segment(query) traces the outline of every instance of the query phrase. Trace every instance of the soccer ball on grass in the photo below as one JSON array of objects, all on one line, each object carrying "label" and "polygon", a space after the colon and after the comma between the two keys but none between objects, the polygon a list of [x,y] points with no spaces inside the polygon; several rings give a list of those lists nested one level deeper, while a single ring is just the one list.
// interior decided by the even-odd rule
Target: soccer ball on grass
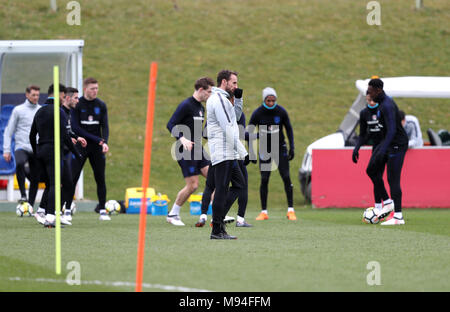
[{"label": "soccer ball on grass", "polygon": [[111,215],[112,214],[116,214],[120,213],[121,207],[121,205],[115,200],[110,200],[105,203],[105,209],[107,213]]},{"label": "soccer ball on grass", "polygon": [[33,214],[33,207],[27,202],[21,202],[23,203],[19,203],[16,207],[16,212],[17,216],[22,217],[26,215],[28,216],[32,216]]},{"label": "soccer ball on grass", "polygon": [[370,207],[366,209],[363,214],[363,222],[370,224],[376,224],[380,221],[373,207]]}]

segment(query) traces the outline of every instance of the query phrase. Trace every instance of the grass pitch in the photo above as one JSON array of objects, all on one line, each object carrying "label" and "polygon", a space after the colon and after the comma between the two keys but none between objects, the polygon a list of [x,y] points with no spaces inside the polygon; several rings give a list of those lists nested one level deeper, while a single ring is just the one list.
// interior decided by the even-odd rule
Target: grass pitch
[{"label": "grass pitch", "polygon": [[[186,227],[175,227],[167,224],[163,216],[148,216],[143,291],[230,291],[234,292],[261,291],[274,292],[319,291],[449,291],[450,257],[450,210],[429,210],[409,209],[404,212],[407,224],[403,226],[387,227],[361,223],[362,209],[335,209],[313,210],[306,206],[297,210],[298,222],[287,221],[283,210],[273,210],[268,221],[255,221],[256,213],[248,212],[248,221],[254,224],[254,228],[236,228],[232,223],[228,228],[228,232],[239,237],[237,241],[217,241],[209,239],[210,227],[198,228],[194,226],[198,216],[182,214]],[[89,212],[80,212],[74,215],[73,225],[62,229],[62,273],[59,277],[55,273],[54,230],[42,228],[32,217],[19,218],[12,212],[0,212],[0,223],[2,237],[0,244],[0,291],[134,291],[138,226],[138,215],[115,215],[110,222],[99,222],[97,213]],[[77,261],[80,265],[81,285],[68,285],[65,281],[67,277],[73,278],[72,269],[65,266],[72,261]],[[375,260],[380,264],[380,285],[368,285],[367,277],[373,269],[366,265]],[[220,268],[219,276],[215,271]]]},{"label": "grass pitch", "polygon": [[[69,26],[66,21],[68,11],[61,2],[57,13],[50,10],[48,1],[7,0],[0,10],[0,40],[62,39],[85,39],[83,70],[85,76],[95,76],[100,82],[99,97],[107,102],[110,122],[110,136],[106,175],[109,199],[123,199],[126,188],[139,186],[141,182],[149,63],[155,60],[159,63],[150,185],[173,200],[184,184],[176,161],[167,161],[173,141],[165,127],[176,106],[193,92],[193,82],[200,76],[215,76],[220,69],[227,68],[239,71],[239,86],[244,89],[244,111],[247,117],[261,104],[261,89],[270,85],[278,91],[280,104],[288,110],[294,129],[296,155],[291,164],[291,177],[295,188],[294,201],[299,221],[290,224],[285,217],[283,182],[276,173],[271,176],[269,198],[270,220],[263,222],[254,221],[259,209],[259,173],[256,166],[249,166],[249,196],[248,221],[256,226],[250,229],[228,229],[240,239],[231,242],[209,241],[209,228],[194,228],[195,217],[188,216],[184,206],[182,215],[186,228],[173,228],[163,218],[149,216],[144,279],[146,291],[184,290],[241,291],[449,291],[449,210],[405,210],[406,226],[389,228],[361,223],[362,210],[313,210],[304,204],[296,176],[305,148],[316,139],[335,132],[356,95],[355,81],[376,74],[382,77],[399,76],[446,76],[450,71],[449,0],[424,1],[425,9],[415,10],[413,0],[395,1],[381,0],[382,26],[367,26],[367,1],[279,0],[218,1],[202,0],[171,1],[81,0],[81,26]],[[0,291],[132,291],[135,275],[138,217],[134,215],[115,216],[111,222],[101,223],[93,212],[81,212],[75,215],[73,226],[62,229],[63,272],[61,276],[54,275],[54,233],[37,225],[34,219],[17,217],[11,212],[0,212]],[[400,108],[419,117],[425,139],[427,128],[448,128],[449,112],[447,99],[397,99]],[[64,265],[77,260],[81,267],[82,286],[69,286],[64,282],[69,272]],[[367,286],[368,261],[379,261],[381,270],[381,286]],[[85,198],[96,199],[96,187],[88,164],[85,168]],[[213,274],[218,266],[222,269],[222,275]]]}]

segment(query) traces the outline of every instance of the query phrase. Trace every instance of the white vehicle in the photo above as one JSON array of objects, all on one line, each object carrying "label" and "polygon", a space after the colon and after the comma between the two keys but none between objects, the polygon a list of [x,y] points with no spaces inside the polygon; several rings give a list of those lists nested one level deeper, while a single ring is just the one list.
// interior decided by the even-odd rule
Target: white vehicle
[{"label": "white vehicle", "polygon": [[[370,79],[356,80],[356,87],[359,93],[338,129],[336,133],[331,134],[315,141],[307,147],[299,172],[299,179],[301,186],[301,190],[306,200],[311,202],[311,183],[312,161],[312,150],[322,148],[342,148],[346,146],[354,146],[356,142],[357,138],[355,131],[359,123],[359,116],[360,112],[366,105],[365,97]],[[410,76],[406,77],[399,77],[381,78],[384,83],[384,90],[388,96],[395,98],[450,98],[450,77],[429,77]],[[435,145],[440,145],[436,141],[436,134],[432,131],[427,131],[430,138],[430,142]]]}]

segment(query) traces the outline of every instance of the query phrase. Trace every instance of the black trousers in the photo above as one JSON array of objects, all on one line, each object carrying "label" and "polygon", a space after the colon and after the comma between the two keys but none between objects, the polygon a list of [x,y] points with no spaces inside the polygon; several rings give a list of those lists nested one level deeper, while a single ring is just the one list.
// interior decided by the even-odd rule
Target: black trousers
[{"label": "black trousers", "polygon": [[[288,156],[288,152],[286,146],[280,146],[279,153],[278,170],[284,184],[285,193],[286,193],[288,207],[293,207],[293,186],[290,179],[289,163]],[[272,158],[267,159],[263,159],[259,158],[259,164],[261,179],[260,190],[261,210],[267,210],[268,186],[271,172],[268,168],[272,162]]]},{"label": "black trousers", "polygon": [[[244,179],[244,184],[239,192],[232,192],[228,198],[225,207],[225,216],[227,215],[230,209],[234,202],[238,199],[238,216],[244,218],[248,201],[248,173],[245,165],[243,160],[237,160],[238,164]],[[214,172],[211,168],[211,164],[209,167],[207,179],[204,191],[202,197],[201,214],[207,214],[212,195],[215,189]],[[240,183],[240,181],[236,179],[235,183]],[[231,182],[233,185],[233,178]],[[237,174],[234,175],[237,176]]]},{"label": "black trousers", "polygon": [[382,159],[376,161],[375,156],[377,147],[372,154],[366,172],[374,184],[374,189],[375,201],[380,200],[385,200],[389,198],[383,180],[383,173],[386,166],[388,183],[390,188],[391,197],[394,202],[395,212],[402,212],[402,192],[400,182],[402,168],[407,147],[395,147],[390,149]]},{"label": "black trousers", "polygon": [[[374,159],[372,159],[377,146],[374,146],[372,150],[371,158],[368,165],[366,169],[367,174],[371,179],[373,183],[373,187],[374,199],[375,203],[381,203],[385,200],[389,198],[383,183],[383,185],[381,188],[380,180],[383,176],[385,168],[385,163],[384,165],[378,164],[378,165],[374,163]],[[370,171],[370,176],[369,174]]]},{"label": "black trousers", "polygon": [[40,172],[37,166],[37,160],[33,153],[20,149],[19,149],[14,152],[16,163],[16,175],[19,188],[21,196],[26,198],[25,179],[26,177],[30,182],[28,201],[33,207],[35,200],[38,189],[39,181],[39,176]]},{"label": "black trousers", "polygon": [[212,193],[213,193],[215,188],[214,173],[214,169],[213,169],[211,164],[210,164],[208,169],[207,180],[206,178],[205,188],[203,192],[202,198],[201,211],[202,214],[207,214],[208,209],[211,201]]},{"label": "black trousers", "polygon": [[[212,221],[213,225],[212,234],[218,234],[224,230],[224,221],[227,211],[227,203],[233,202],[232,198],[236,199],[245,187],[245,180],[237,160],[227,160],[210,167],[211,176],[208,171],[208,178],[214,178],[215,194],[212,206],[212,214],[213,212]],[[230,181],[232,185],[230,188]]]},{"label": "black trousers", "polygon": [[70,209],[73,199],[74,185],[73,187],[72,165],[71,167],[72,160],[74,156],[73,156],[72,152],[67,152],[63,157],[62,176],[61,180],[62,184],[62,189],[61,198],[62,204],[66,203],[66,209]]},{"label": "black trousers", "polygon": [[[52,144],[37,145],[37,159],[38,165],[42,170],[44,181],[46,185],[41,203],[42,208],[42,202],[44,202],[46,214],[50,214],[55,215],[55,175],[54,152],[54,145]],[[63,172],[63,169],[60,171]],[[61,209],[61,207],[58,208]]]},{"label": "black trousers", "polygon": [[81,150],[81,159],[72,159],[71,164],[72,167],[73,183],[72,191],[70,195],[72,199],[75,193],[76,184],[79,178],[84,165],[88,158],[92,169],[97,187],[97,193],[99,204],[100,209],[106,209],[104,208],[106,201],[106,189],[105,174],[106,160],[105,156],[102,151],[102,146],[99,145],[89,140],[87,147]]}]

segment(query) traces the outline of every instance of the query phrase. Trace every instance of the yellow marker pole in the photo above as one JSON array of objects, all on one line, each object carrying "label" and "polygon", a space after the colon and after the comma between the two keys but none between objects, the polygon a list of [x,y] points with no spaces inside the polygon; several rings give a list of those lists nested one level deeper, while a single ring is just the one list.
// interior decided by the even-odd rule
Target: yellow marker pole
[{"label": "yellow marker pole", "polygon": [[55,228],[56,262],[56,274],[61,274],[61,235],[60,216],[61,196],[60,165],[60,105],[59,92],[60,94],[59,85],[59,67],[54,65],[54,145],[55,185],[55,208],[56,224]]}]

